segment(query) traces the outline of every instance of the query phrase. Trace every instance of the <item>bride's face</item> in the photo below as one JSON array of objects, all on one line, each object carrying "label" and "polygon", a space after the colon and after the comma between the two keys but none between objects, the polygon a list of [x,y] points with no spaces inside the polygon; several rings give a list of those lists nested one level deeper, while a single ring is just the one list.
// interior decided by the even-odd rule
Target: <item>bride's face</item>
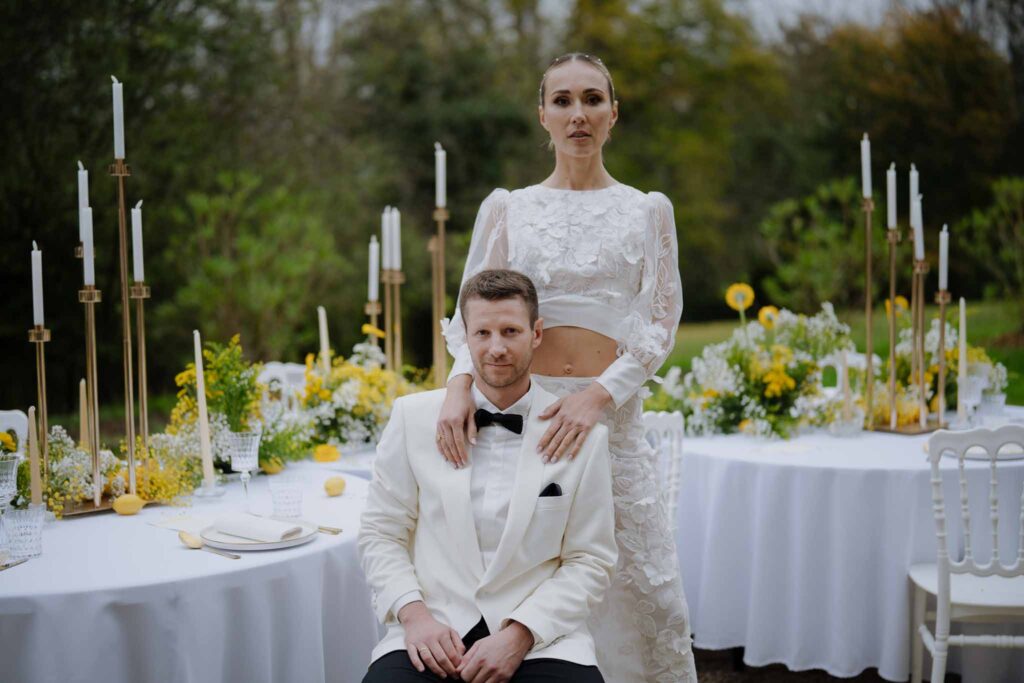
[{"label": "bride's face", "polygon": [[618,113],[617,103],[611,101],[607,80],[601,71],[583,61],[569,61],[554,68],[548,72],[545,83],[543,104],[539,108],[540,123],[549,133],[557,152],[576,157],[585,157],[599,153],[617,119]]}]

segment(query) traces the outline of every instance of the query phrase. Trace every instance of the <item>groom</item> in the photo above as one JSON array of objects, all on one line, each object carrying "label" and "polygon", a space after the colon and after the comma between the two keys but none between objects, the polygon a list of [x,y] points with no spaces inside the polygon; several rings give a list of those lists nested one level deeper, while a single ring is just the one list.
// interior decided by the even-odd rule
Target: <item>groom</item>
[{"label": "groom", "polygon": [[564,681],[595,683],[604,681],[597,669],[593,640],[584,623],[592,606],[603,598],[617,557],[606,427],[595,426],[577,457],[545,465],[535,449],[546,425],[536,417],[557,398],[530,380],[530,361],[543,336],[534,284],[520,272],[489,269],[465,281],[459,300],[475,371],[474,392],[478,433],[469,467],[455,469],[440,455],[433,438],[445,394],[443,389],[398,398],[378,448],[375,469],[359,535],[359,549],[378,615],[388,630],[373,652],[373,661],[363,683],[399,683],[454,678],[473,683]]}]

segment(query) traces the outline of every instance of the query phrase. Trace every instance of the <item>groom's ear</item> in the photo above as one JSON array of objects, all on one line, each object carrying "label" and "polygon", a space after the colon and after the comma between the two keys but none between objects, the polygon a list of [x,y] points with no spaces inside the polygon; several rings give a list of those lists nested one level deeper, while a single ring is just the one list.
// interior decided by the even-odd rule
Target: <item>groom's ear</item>
[{"label": "groom's ear", "polygon": [[535,322],[533,328],[533,334],[532,347],[534,350],[538,348],[542,341],[543,333],[543,318],[538,318]]}]

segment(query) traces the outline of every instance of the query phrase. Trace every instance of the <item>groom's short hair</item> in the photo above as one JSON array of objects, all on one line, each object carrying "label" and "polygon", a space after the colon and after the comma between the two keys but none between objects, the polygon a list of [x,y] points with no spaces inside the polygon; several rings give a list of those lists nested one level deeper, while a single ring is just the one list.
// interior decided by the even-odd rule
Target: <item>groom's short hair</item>
[{"label": "groom's short hair", "polygon": [[466,323],[466,305],[469,300],[476,298],[493,301],[521,298],[527,307],[531,328],[539,318],[539,305],[536,289],[530,278],[519,272],[506,269],[488,269],[480,272],[468,279],[461,288],[459,299],[459,308],[465,325]]}]

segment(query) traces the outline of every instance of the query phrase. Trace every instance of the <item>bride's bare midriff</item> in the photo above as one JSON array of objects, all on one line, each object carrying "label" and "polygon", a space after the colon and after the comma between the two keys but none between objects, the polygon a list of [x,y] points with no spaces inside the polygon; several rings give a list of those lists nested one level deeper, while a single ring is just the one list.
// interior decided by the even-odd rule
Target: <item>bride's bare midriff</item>
[{"label": "bride's bare midriff", "polygon": [[531,373],[556,377],[594,377],[599,375],[616,360],[617,343],[609,337],[587,329],[576,327],[556,327],[544,330],[542,343],[534,353],[531,368]]}]

